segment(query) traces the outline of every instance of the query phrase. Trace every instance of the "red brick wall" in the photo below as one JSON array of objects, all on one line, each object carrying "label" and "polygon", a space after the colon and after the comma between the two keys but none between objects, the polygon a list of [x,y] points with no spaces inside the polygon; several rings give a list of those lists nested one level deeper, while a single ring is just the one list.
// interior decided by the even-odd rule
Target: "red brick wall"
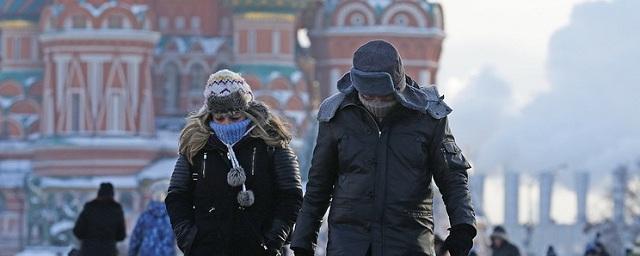
[{"label": "red brick wall", "polygon": [[[169,21],[168,29],[161,31],[164,34],[176,34],[185,35],[189,34],[212,35],[216,35],[220,33],[221,19],[231,12],[223,5],[221,0],[183,0],[179,1],[173,0],[157,0],[150,3],[156,15],[156,25],[160,17],[167,17]],[[181,30],[175,29],[175,19],[179,16],[185,17],[185,28]],[[192,29],[190,18],[194,16],[200,17],[200,28],[199,32]]]}]

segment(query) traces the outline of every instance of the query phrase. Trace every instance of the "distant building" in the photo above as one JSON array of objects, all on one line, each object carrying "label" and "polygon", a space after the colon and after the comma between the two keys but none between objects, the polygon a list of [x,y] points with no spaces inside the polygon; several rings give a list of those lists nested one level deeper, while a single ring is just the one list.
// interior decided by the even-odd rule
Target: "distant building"
[{"label": "distant building", "polygon": [[316,62],[315,75],[321,86],[321,94],[324,98],[336,91],[335,86],[323,86],[333,84],[345,73],[349,71],[353,52],[361,45],[371,40],[384,39],[394,44],[400,52],[406,73],[421,85],[429,85],[435,83],[442,49],[442,43],[445,37],[442,7],[437,3],[416,0],[410,1],[375,0],[359,1],[348,1],[328,0],[318,7],[307,21],[309,30],[309,37],[312,43],[311,54]]}]

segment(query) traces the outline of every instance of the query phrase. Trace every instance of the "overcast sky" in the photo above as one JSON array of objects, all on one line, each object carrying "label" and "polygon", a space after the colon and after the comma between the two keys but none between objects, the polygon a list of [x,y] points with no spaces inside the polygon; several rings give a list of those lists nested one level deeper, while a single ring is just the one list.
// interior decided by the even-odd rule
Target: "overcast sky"
[{"label": "overcast sky", "polygon": [[[590,209],[608,205],[610,200],[602,200],[612,185],[608,183],[613,169],[624,163],[636,172],[640,148],[640,118],[630,112],[640,97],[640,74],[636,71],[640,63],[640,36],[637,32],[640,18],[635,12],[640,8],[640,0],[594,0],[543,0],[535,1],[513,0],[472,1],[454,0],[441,0],[445,10],[447,37],[445,41],[438,82],[454,111],[451,116],[453,132],[466,154],[473,162],[475,172],[494,174],[507,170],[536,175],[541,171],[552,171],[558,175],[551,216],[561,222],[572,222],[576,210],[568,206],[575,205],[575,195],[571,192],[573,171],[584,170],[592,174],[592,186],[602,189],[603,193],[590,195]],[[493,222],[502,221],[502,186],[500,180],[492,179],[486,187],[485,207],[494,210],[486,212]],[[527,204],[537,205],[537,194],[531,202],[522,202],[520,210],[528,213]],[[591,218],[598,219],[611,214],[606,212],[590,213]],[[521,199],[528,192],[521,190]],[[529,218],[521,214],[521,220]]]},{"label": "overcast sky", "polygon": [[513,91],[517,98],[516,106],[520,107],[525,104],[537,93],[549,86],[546,78],[545,65],[549,41],[552,33],[568,23],[572,8],[575,4],[589,1],[585,0],[490,0],[484,1],[462,0],[441,0],[444,9],[447,38],[445,40],[439,75],[439,83],[443,91],[451,98],[455,97],[458,91],[467,83],[469,78],[484,68],[490,67],[505,80],[514,87]]}]

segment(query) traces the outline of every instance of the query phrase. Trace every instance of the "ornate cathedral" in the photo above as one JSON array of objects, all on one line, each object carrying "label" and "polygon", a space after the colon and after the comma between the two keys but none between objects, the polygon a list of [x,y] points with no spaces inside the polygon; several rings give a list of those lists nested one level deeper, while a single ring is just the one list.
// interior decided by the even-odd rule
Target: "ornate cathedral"
[{"label": "ornate cathedral", "polygon": [[388,40],[399,48],[408,74],[421,84],[435,84],[444,37],[443,10],[439,4],[426,0],[83,0],[0,0],[0,255],[11,255],[33,246],[66,246],[75,243],[71,230],[77,215],[83,204],[94,197],[99,183],[109,181],[115,185],[117,199],[123,204],[129,231],[149,199],[147,188],[156,181],[169,179],[176,158],[178,135],[187,114],[202,106],[202,89],[209,74],[224,67],[242,73],[255,92],[256,97],[287,118],[295,135],[293,145],[299,155],[305,176],[316,130],[315,112],[322,99],[336,91],[335,82],[350,69],[352,52],[361,44],[374,39]]}]

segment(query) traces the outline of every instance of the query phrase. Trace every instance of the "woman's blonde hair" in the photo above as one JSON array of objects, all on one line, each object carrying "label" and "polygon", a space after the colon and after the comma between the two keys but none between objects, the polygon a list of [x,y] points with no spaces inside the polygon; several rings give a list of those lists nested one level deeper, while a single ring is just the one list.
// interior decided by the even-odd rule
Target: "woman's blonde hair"
[{"label": "woman's blonde hair", "polygon": [[[252,137],[262,139],[267,145],[275,147],[286,147],[292,138],[286,124],[279,116],[272,113],[264,103],[256,101],[249,102],[249,108],[241,112],[252,121],[255,126],[249,134]],[[193,158],[206,144],[209,138],[214,133],[208,124],[211,119],[211,114],[208,110],[206,104],[197,111],[191,113],[187,116],[185,126],[182,130],[179,139],[179,153],[185,155],[191,164],[193,164]]]}]

